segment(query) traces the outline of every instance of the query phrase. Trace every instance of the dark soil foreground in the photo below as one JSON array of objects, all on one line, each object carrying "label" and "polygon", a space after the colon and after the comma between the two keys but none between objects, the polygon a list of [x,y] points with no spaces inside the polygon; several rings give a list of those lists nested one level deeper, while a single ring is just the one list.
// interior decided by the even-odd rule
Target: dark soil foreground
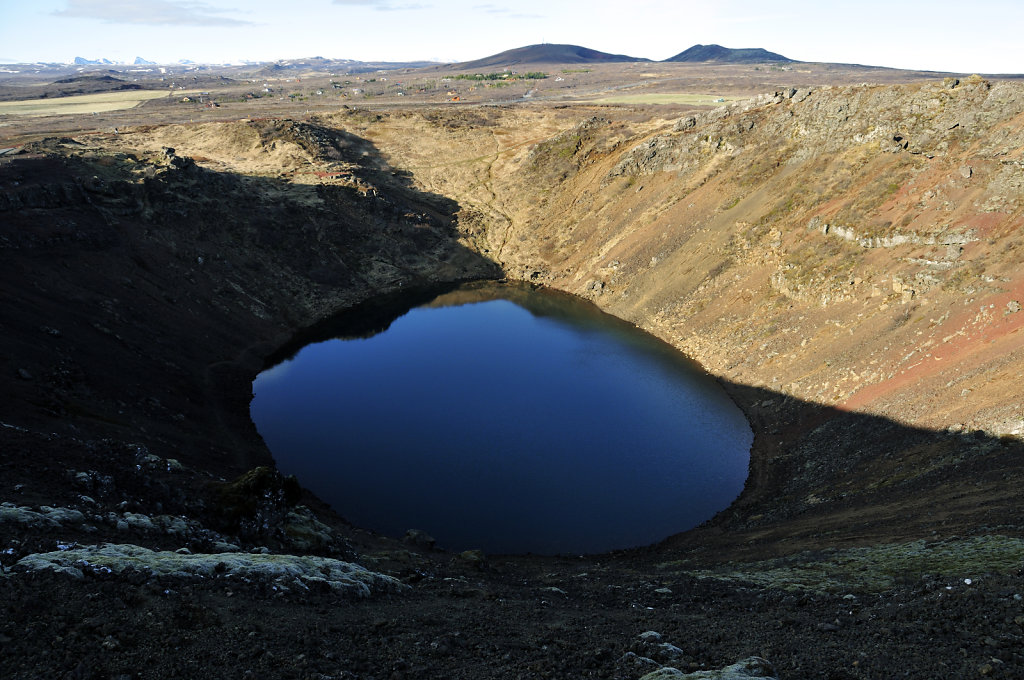
[{"label": "dark soil foreground", "polygon": [[[370,192],[322,186],[303,192],[284,181],[211,172],[169,152],[163,156],[114,154],[70,140],[50,140],[0,163],[0,502],[0,677],[9,678],[279,677],[283,678],[588,677],[635,679],[666,665],[684,672],[720,668],[754,655],[770,660],[779,678],[1024,678],[1024,558],[1019,502],[1021,447],[1014,441],[913,430],[879,418],[831,412],[792,400],[766,420],[754,405],[781,396],[727,384],[752,419],[757,437],[748,489],[734,507],[703,527],[651,548],[596,557],[548,558],[445,554],[418,533],[401,542],[360,531],[278,473],[247,416],[251,378],[298,330],[380,294],[502,275],[493,264],[458,244],[454,202],[418,192],[386,167],[363,168],[359,179]],[[808,498],[833,482],[829,459],[941,448],[958,451],[964,461],[933,479],[914,477],[916,486],[868,484],[822,509]],[[191,566],[162,571],[144,558],[102,557],[90,547],[107,544],[159,550]],[[320,143],[309,129],[284,122],[261,133]],[[365,566],[366,588],[331,572],[341,561]],[[325,557],[312,571],[287,571],[289,554]]]}]

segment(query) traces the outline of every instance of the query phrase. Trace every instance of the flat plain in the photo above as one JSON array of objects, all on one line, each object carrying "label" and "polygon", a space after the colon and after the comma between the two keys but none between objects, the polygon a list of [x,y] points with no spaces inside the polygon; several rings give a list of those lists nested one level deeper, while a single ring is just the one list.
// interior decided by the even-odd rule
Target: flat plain
[{"label": "flat plain", "polygon": [[130,109],[148,101],[175,96],[185,96],[196,93],[194,91],[176,92],[133,90],[73,96],[53,99],[36,99],[0,102],[0,115],[27,116],[40,116],[90,114]]}]

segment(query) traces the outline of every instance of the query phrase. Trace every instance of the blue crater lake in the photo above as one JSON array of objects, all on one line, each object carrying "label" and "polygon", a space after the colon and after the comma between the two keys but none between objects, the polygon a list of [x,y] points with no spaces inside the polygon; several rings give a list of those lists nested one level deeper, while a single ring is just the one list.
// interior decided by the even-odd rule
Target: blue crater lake
[{"label": "blue crater lake", "polygon": [[450,291],[374,329],[335,330],[339,338],[307,344],[289,358],[261,373],[253,383],[252,418],[283,473],[291,474],[353,524],[398,538],[411,528],[423,530],[449,551],[477,548],[493,553],[583,554],[650,544],[698,525],[729,505],[742,490],[747,473],[752,433],[744,417],[715,380],[669,345],[573,296],[514,285],[478,284]]}]

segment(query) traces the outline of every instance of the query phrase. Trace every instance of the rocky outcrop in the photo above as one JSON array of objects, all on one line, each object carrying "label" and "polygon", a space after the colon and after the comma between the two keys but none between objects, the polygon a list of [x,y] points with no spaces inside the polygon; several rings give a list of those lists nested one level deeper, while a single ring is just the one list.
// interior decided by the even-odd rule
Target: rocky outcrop
[{"label": "rocky outcrop", "polygon": [[750,678],[761,678],[772,680],[776,678],[773,666],[763,658],[757,657],[751,657],[717,670],[709,670],[686,673],[672,667],[665,667],[642,676],[641,680],[746,680]]},{"label": "rocky outcrop", "polygon": [[45,506],[35,509],[23,506],[18,506],[9,502],[5,502],[0,505],[0,525],[7,524],[18,525],[31,529],[55,529],[71,525],[81,525],[87,520],[84,514],[74,509]]},{"label": "rocky outcrop", "polygon": [[813,218],[808,228],[814,229],[820,228],[822,234],[853,242],[863,248],[893,248],[906,245],[943,246],[960,246],[980,240],[975,233],[970,232],[962,234],[950,233],[921,235],[914,233],[895,233],[884,236],[869,236],[859,235],[853,227],[821,223],[821,219]]},{"label": "rocky outcrop", "polygon": [[12,568],[15,573],[37,570],[51,570],[81,579],[88,574],[122,574],[128,571],[142,574],[145,578],[166,577],[173,579],[219,579],[224,586],[243,587],[246,582],[270,583],[301,589],[325,589],[359,598],[402,590],[405,586],[392,577],[370,571],[358,565],[333,559],[309,556],[235,553],[193,554],[188,551],[156,551],[129,544],[106,544],[29,555],[19,560]]},{"label": "rocky outcrop", "polygon": [[[645,672],[639,680],[668,680],[672,679],[707,680],[744,680],[748,678],[766,678],[770,680],[775,678],[775,671],[771,663],[760,657],[752,656],[724,668],[713,670],[692,670],[701,666],[689,660],[689,655],[680,648],[663,640],[662,635],[655,631],[646,631],[638,635],[631,651],[619,659],[618,664],[620,668]],[[689,667],[690,672],[684,672],[678,667]]]},{"label": "rocky outcrop", "polygon": [[[946,155],[951,146],[981,137],[1010,110],[1024,106],[1024,98],[1017,87],[1008,83],[993,84],[977,78],[950,89],[939,84],[917,87],[788,88],[678,120],[670,134],[659,135],[629,150],[612,170],[611,175],[686,171],[707,153],[740,153],[749,146],[766,143],[798,145],[797,158],[807,158],[867,144],[877,152],[906,152],[934,158]],[[998,144],[1003,153],[1022,144],[1020,131],[1000,133]],[[1001,153],[993,146],[990,153]]]}]

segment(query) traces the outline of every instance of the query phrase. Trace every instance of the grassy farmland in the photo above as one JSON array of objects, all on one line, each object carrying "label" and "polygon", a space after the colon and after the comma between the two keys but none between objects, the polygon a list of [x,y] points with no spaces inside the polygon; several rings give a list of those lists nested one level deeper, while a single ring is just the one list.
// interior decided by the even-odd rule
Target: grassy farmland
[{"label": "grassy farmland", "polygon": [[68,114],[85,114],[130,109],[146,101],[171,96],[184,96],[192,93],[183,91],[159,91],[133,90],[102,93],[56,98],[0,102],[0,115],[41,116]]}]

